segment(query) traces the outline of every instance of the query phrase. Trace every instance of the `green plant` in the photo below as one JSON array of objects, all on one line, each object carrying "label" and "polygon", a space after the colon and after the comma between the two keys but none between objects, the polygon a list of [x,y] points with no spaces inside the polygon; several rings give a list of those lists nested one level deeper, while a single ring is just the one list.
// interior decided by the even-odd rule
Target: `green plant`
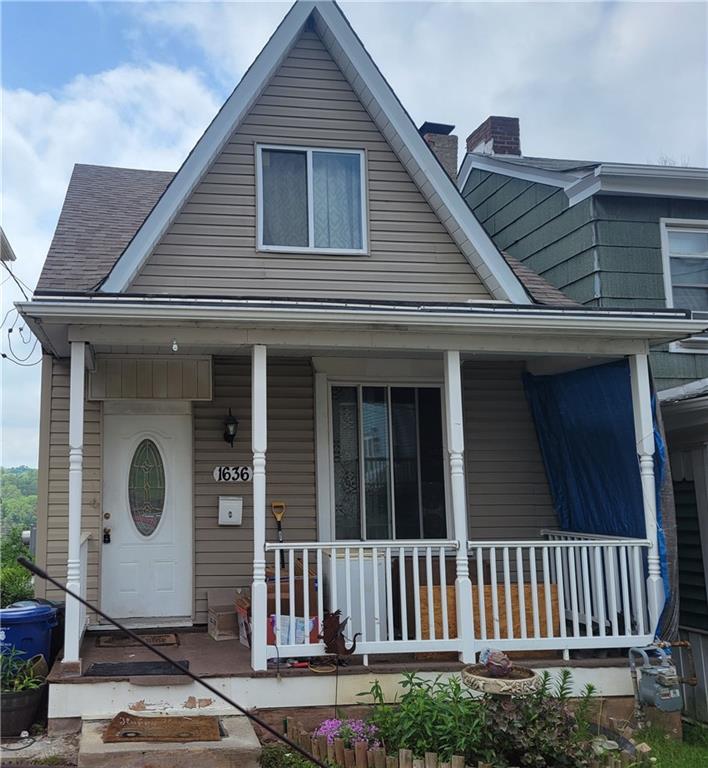
[{"label": "green plant", "polygon": [[14,647],[0,653],[0,687],[3,692],[18,692],[38,689],[45,682],[45,678],[37,674],[31,660],[25,659]]},{"label": "green plant", "polygon": [[3,534],[0,549],[0,607],[6,607],[16,601],[31,598],[34,594],[30,575],[27,570],[17,563],[17,557],[22,556],[31,558],[29,550],[22,541],[22,531],[20,527],[14,527]]},{"label": "green plant", "polygon": [[538,768],[581,768],[588,765],[591,733],[589,715],[592,697],[597,693],[593,685],[586,685],[574,712],[569,706],[572,693],[572,676],[569,670],[561,670],[554,683],[547,672],[543,674],[540,690],[530,696],[514,697],[486,696],[484,700],[487,716],[487,728],[485,732],[485,750],[493,755],[492,761],[495,766],[517,765]]},{"label": "green plant", "polygon": [[307,760],[297,753],[290,750],[285,746],[280,744],[268,744],[263,746],[259,760],[261,768],[314,768],[314,764]]},{"label": "green plant", "polygon": [[432,681],[425,680],[415,673],[405,673],[401,685],[404,690],[395,708],[386,704],[380,684],[376,681],[369,691],[363,694],[372,696],[374,705],[371,720],[378,730],[380,739],[390,754],[401,748],[411,749],[416,756],[422,757],[427,750],[437,752],[440,760],[447,761],[454,755],[464,755],[469,761],[482,756],[482,737],[485,724],[485,710],[480,700],[475,698],[468,689],[463,687],[458,677],[452,677],[444,681],[439,677]]},{"label": "green plant", "polygon": [[656,758],[656,768],[704,768],[708,763],[708,726],[685,724],[683,735],[683,741],[674,738],[657,728],[651,727],[638,732],[634,739],[638,741],[644,741],[652,747],[652,757]]}]

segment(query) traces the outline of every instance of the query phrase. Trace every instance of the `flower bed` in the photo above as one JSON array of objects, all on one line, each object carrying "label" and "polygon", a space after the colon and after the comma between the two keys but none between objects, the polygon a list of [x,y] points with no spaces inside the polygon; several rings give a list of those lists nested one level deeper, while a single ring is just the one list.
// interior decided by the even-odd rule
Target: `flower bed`
[{"label": "flower bed", "polygon": [[[594,690],[589,686],[579,700],[570,708],[571,681],[569,672],[563,671],[554,683],[544,674],[539,691],[523,697],[476,695],[463,686],[458,677],[427,681],[414,674],[406,674],[402,682],[403,694],[394,702],[386,702],[377,682],[366,695],[373,700],[371,715],[365,719],[328,719],[312,730],[307,730],[288,718],[288,735],[321,762],[341,768],[463,768],[474,765],[483,768],[606,768],[649,765],[649,755],[643,751],[636,755],[622,754],[616,744],[604,738],[593,738],[589,714]],[[304,768],[309,764],[281,747],[271,747],[263,768]]]}]

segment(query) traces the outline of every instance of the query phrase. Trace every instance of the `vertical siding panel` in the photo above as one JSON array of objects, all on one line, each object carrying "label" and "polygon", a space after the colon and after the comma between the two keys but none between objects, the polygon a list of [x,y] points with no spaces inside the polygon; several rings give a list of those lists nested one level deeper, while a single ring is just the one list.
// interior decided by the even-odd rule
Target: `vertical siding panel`
[{"label": "vertical siding panel", "polygon": [[181,398],[182,394],[182,368],[180,360],[167,360],[167,397],[171,399]]},{"label": "vertical siding panel", "polygon": [[137,360],[137,387],[136,394],[138,398],[149,399],[153,397],[153,360]]}]

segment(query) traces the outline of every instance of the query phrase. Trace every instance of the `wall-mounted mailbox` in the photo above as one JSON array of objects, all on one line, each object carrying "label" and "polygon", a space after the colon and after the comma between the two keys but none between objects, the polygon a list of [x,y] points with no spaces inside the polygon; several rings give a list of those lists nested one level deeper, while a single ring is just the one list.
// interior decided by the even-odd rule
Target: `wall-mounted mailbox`
[{"label": "wall-mounted mailbox", "polygon": [[242,497],[234,496],[219,496],[218,513],[218,525],[233,525],[240,526],[242,523],[242,515],[243,501]]}]

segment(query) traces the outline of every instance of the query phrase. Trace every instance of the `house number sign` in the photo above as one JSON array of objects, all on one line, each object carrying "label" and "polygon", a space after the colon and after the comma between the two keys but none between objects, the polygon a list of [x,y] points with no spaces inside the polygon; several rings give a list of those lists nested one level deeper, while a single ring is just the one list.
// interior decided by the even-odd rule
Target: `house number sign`
[{"label": "house number sign", "polygon": [[218,482],[249,482],[252,478],[252,468],[249,466],[216,466],[213,471],[214,480]]}]

